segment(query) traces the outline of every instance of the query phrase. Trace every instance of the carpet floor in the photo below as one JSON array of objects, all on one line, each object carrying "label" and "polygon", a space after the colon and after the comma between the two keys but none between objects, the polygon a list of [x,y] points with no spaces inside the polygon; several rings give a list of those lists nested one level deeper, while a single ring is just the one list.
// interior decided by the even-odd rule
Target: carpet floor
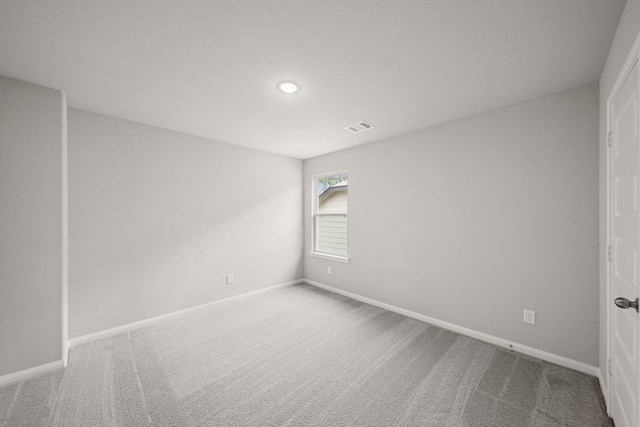
[{"label": "carpet floor", "polygon": [[445,426],[611,426],[596,378],[480,341],[307,285],[298,285],[216,304],[163,322],[73,348],[67,368],[0,388],[0,426]]}]

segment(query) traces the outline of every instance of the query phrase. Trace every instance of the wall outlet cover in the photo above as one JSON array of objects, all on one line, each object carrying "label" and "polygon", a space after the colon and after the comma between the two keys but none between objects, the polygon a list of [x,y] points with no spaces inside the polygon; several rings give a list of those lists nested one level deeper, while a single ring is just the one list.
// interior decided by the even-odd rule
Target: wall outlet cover
[{"label": "wall outlet cover", "polygon": [[523,322],[535,325],[536,320],[535,319],[536,315],[535,311],[524,309],[523,314]]}]

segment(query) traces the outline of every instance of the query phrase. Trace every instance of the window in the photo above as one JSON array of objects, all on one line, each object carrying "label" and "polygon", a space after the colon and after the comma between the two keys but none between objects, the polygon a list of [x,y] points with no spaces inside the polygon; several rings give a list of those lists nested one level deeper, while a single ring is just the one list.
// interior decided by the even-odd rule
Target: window
[{"label": "window", "polygon": [[348,262],[348,175],[346,170],[312,176],[313,196],[312,210],[313,214],[312,227],[312,255],[341,261]]}]

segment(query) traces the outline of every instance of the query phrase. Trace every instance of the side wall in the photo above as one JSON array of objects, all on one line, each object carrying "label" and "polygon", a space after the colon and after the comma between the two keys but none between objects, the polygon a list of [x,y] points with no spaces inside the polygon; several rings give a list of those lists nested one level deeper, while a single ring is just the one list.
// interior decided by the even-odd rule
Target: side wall
[{"label": "side wall", "polygon": [[[323,284],[597,367],[598,355],[598,84],[592,84],[412,133],[305,161],[305,277]],[[311,175],[338,169],[349,169],[349,264],[309,257],[310,241]],[[524,308],[537,311],[537,325],[522,322]],[[332,275],[327,274],[327,265],[332,265]]]},{"label": "side wall", "polygon": [[603,387],[606,397],[609,380],[607,373],[607,345],[608,341],[607,328],[608,309],[611,303],[607,297],[607,249],[608,245],[607,224],[607,182],[606,178],[607,170],[607,102],[617,78],[632,47],[640,32],[640,0],[628,0],[622,16],[600,80],[600,147],[599,151],[600,165],[600,254],[600,335],[599,366],[602,373]]},{"label": "side wall", "polygon": [[0,77],[0,350],[0,377],[62,360],[62,296],[63,288],[62,167],[64,100],[62,92],[11,79]]},{"label": "side wall", "polygon": [[[71,108],[68,115],[69,130],[69,338],[74,338],[301,278],[303,273],[302,251],[302,161],[217,142]],[[226,286],[226,274],[235,274],[235,284]]]}]

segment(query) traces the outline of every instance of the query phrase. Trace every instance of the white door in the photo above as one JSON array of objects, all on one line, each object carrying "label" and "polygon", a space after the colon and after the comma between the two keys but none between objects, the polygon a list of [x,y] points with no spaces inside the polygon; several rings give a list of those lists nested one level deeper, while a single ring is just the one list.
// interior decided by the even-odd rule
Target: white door
[{"label": "white door", "polygon": [[639,349],[640,317],[637,311],[637,299],[640,295],[639,289],[640,245],[640,177],[639,173],[640,159],[640,149],[639,128],[640,122],[639,97],[639,66],[636,61],[621,88],[610,104],[610,125],[611,135],[610,164],[611,224],[611,253],[610,286],[612,299],[610,303],[611,317],[611,414],[617,427],[640,427],[639,408],[640,402],[639,384],[640,366]]}]

